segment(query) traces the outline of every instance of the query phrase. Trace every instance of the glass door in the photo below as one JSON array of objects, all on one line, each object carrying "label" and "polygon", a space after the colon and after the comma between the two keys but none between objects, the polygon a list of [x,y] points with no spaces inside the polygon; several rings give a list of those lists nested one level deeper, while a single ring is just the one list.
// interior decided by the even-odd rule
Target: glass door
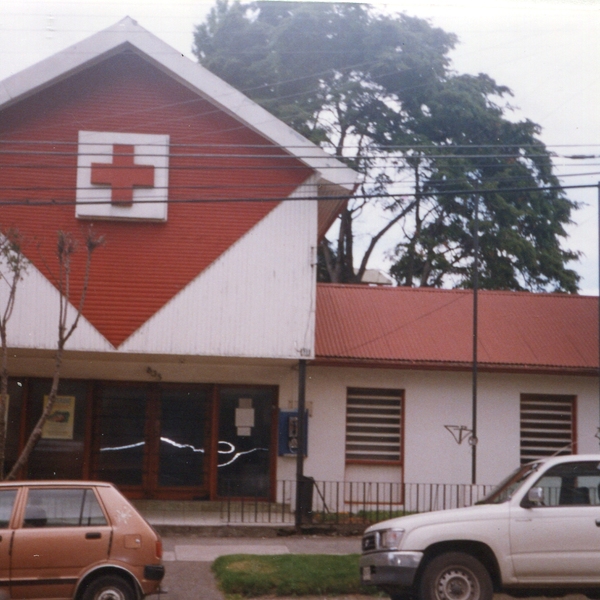
[{"label": "glass door", "polygon": [[158,473],[158,486],[163,488],[204,487],[207,481],[206,470],[208,463],[206,456],[209,395],[207,389],[195,387],[191,388],[162,388],[160,395],[160,435]]},{"label": "glass door", "polygon": [[222,497],[246,497],[270,499],[272,489],[273,459],[272,455],[274,418],[273,413],[276,401],[276,394],[274,388],[232,387],[221,387],[219,391],[217,460],[217,496]]},{"label": "glass door", "polygon": [[101,387],[96,401],[95,422],[94,477],[101,480],[106,480],[123,487],[142,486],[144,470],[146,443],[146,417],[148,386],[112,386]]},{"label": "glass door", "polygon": [[208,485],[206,449],[210,422],[210,387],[203,386],[111,384],[98,386],[95,403],[92,477],[114,483],[133,497],[195,499],[208,497]]}]

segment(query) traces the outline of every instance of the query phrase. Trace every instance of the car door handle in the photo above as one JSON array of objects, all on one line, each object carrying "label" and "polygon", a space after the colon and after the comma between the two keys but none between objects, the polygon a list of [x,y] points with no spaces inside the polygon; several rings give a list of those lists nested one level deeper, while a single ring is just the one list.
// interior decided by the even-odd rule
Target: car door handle
[{"label": "car door handle", "polygon": [[101,533],[99,532],[89,532],[85,534],[85,539],[100,539],[101,537]]},{"label": "car door handle", "polygon": [[599,527],[600,527],[600,518],[598,519],[596,519],[595,522],[596,526]]}]

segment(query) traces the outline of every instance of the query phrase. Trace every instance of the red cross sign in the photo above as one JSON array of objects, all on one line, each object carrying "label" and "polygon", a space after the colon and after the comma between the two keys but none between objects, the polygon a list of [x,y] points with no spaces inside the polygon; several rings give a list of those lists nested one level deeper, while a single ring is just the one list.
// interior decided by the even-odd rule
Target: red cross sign
[{"label": "red cross sign", "polygon": [[76,199],[76,217],[82,219],[94,219],[167,222],[168,211],[170,138],[168,134],[150,133],[91,131],[83,130],[78,132],[77,184]]},{"label": "red cross sign", "polygon": [[91,184],[111,186],[111,203],[119,205],[129,205],[133,203],[133,191],[135,187],[150,188],[154,187],[154,166],[135,164],[134,159],[134,146],[125,144],[113,144],[113,163],[91,163]]}]

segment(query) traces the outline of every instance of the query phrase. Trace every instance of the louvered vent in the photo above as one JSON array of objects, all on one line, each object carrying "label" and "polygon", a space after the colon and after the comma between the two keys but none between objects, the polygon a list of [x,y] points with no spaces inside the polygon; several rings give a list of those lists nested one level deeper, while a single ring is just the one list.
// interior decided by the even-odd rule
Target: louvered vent
[{"label": "louvered vent", "polygon": [[521,394],[520,417],[521,443],[521,464],[544,457],[563,454],[571,454],[573,450],[572,445],[574,438],[573,417],[575,396]]},{"label": "louvered vent", "polygon": [[401,443],[403,391],[399,390],[348,388],[347,393],[346,436],[346,461],[374,461],[399,462],[401,458]]}]

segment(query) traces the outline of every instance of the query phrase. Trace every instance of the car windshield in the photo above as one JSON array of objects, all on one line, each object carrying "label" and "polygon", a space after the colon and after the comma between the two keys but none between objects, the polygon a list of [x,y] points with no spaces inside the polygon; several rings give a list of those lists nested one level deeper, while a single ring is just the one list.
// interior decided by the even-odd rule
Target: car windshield
[{"label": "car windshield", "polygon": [[533,472],[537,471],[541,463],[530,463],[522,466],[512,473],[495,488],[491,493],[477,504],[498,504],[508,501],[521,485]]}]

